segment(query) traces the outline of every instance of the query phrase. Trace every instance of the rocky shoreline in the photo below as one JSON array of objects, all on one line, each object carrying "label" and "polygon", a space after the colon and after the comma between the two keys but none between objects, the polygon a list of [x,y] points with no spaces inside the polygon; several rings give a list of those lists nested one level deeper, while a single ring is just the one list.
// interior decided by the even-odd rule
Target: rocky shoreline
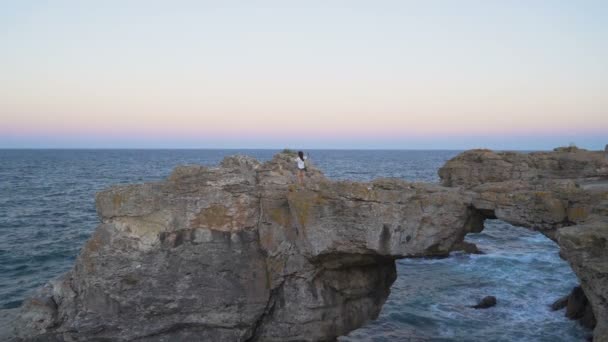
[{"label": "rocky shoreline", "polygon": [[449,161],[439,171],[443,185],[461,187],[475,192],[472,205],[488,217],[496,217],[509,223],[537,230],[557,242],[560,248],[560,255],[568,261],[581,283],[581,287],[592,306],[597,324],[594,331],[594,341],[608,341],[608,160],[603,152],[595,152],[572,147],[556,149],[552,152],[542,152],[525,154],[508,152],[498,153],[487,150],[467,151]]},{"label": "rocky shoreline", "polygon": [[467,151],[449,161],[439,172],[443,185],[412,183],[390,178],[364,183],[327,180],[321,172],[311,167],[306,185],[295,186],[291,154],[279,154],[266,164],[243,156],[227,157],[218,167],[180,166],[163,182],[113,187],[98,194],[96,201],[101,223],[84,247],[72,271],[49,283],[25,302],[12,326],[17,340],[56,341],[114,340],[163,341],[213,340],[218,341],[329,341],[363,325],[378,315],[396,277],[395,260],[406,257],[443,256],[460,247],[466,233],[482,231],[484,218],[495,218],[540,231],[558,243],[563,257],[571,264],[592,307],[597,323],[593,341],[608,341],[608,224],[608,162],[603,153],[570,148],[540,153],[497,153],[486,150]]}]

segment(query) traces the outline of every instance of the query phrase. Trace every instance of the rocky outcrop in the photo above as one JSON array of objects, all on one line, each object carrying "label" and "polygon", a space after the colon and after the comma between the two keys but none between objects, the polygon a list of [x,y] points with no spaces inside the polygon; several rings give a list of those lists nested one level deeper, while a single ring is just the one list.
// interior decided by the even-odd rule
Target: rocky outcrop
[{"label": "rocky outcrop", "polygon": [[574,320],[578,320],[580,324],[589,329],[595,328],[596,322],[592,307],[589,301],[581,287],[577,286],[572,290],[570,294],[557,300],[550,306],[553,311],[561,310],[565,308],[565,316]]},{"label": "rocky outcrop", "polygon": [[516,180],[525,181],[534,181],[546,179],[591,179],[608,176],[608,167],[605,154],[598,151],[589,151],[573,147],[557,148],[552,152],[533,152],[529,153],[503,152],[497,153],[491,150],[481,149],[467,151],[452,159],[439,170],[439,175],[444,185],[449,186],[461,186],[469,188],[482,184]]},{"label": "rocky outcrop", "polygon": [[603,152],[594,152],[571,147],[557,149],[553,152],[517,153],[508,152],[498,153],[487,150],[474,150],[463,153],[448,162],[438,171],[443,185],[460,187],[473,191],[472,206],[486,217],[498,218],[513,224],[540,231],[557,242],[562,256],[568,261],[581,281],[581,286],[592,307],[597,323],[594,333],[594,341],[608,341],[608,160]]},{"label": "rocky outcrop", "polygon": [[460,189],[388,179],[364,183],[330,181],[311,166],[305,186],[296,186],[292,156],[280,154],[263,164],[246,157],[230,157],[214,168],[195,166],[178,167],[166,181],[136,185],[116,186],[98,194],[96,201],[101,223],[82,250],[73,269],[62,277],[49,283],[24,303],[14,329],[20,339],[42,341],[312,341],[331,340],[356,328],[377,316],[396,276],[394,259],[398,258],[444,255],[469,232],[481,230],[482,217],[470,207],[471,195]]},{"label": "rocky outcrop", "polygon": [[19,339],[30,341],[329,341],[358,327],[377,316],[396,276],[394,259],[407,257],[444,256],[454,249],[476,251],[462,242],[465,234],[482,230],[484,218],[495,218],[540,231],[556,241],[578,277],[597,322],[593,341],[608,341],[608,164],[603,153],[567,148],[551,152],[522,154],[472,150],[453,158],[439,171],[443,185],[410,183],[389,178],[366,183],[328,180],[311,165],[305,185],[296,185],[293,156],[281,153],[265,164],[246,157],[228,157],[217,167],[187,166],[178,168],[163,182],[113,187],[98,194],[96,202],[101,223],[83,248],[72,271],[49,283],[24,303],[13,328]]}]

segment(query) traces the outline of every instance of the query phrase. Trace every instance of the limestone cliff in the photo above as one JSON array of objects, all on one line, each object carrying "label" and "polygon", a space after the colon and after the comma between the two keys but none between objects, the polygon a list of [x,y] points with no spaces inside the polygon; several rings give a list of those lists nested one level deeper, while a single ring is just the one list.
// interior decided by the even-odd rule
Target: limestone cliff
[{"label": "limestone cliff", "polygon": [[15,327],[20,339],[42,341],[107,341],[312,341],[331,340],[361,326],[378,315],[396,275],[395,258],[444,255],[470,231],[481,229],[481,217],[470,208],[470,196],[460,189],[394,180],[379,180],[369,183],[339,182],[327,180],[318,170],[311,168],[306,185],[296,186],[291,156],[281,154],[263,164],[246,157],[230,157],[214,168],[195,166],[178,167],[165,181],[138,185],[116,186],[98,194],[96,202],[101,223],[82,250],[73,269],[62,277],[49,283],[24,303]]},{"label": "limestone cliff", "polygon": [[608,341],[608,160],[603,152],[595,152],[574,148],[559,148],[552,152],[520,153],[505,152],[499,153],[487,150],[474,150],[463,153],[449,161],[438,171],[444,185],[463,187],[474,192],[471,205],[486,217],[496,217],[513,224],[538,230],[559,243],[561,254],[570,264],[581,281],[581,285],[592,306],[597,323],[594,333],[594,341]]},{"label": "limestone cliff", "polygon": [[367,183],[329,180],[311,166],[306,185],[296,186],[292,156],[280,154],[265,164],[246,157],[227,157],[219,167],[186,166],[178,168],[163,182],[113,187],[98,194],[96,203],[101,223],[82,250],[72,271],[49,283],[24,303],[14,327],[20,339],[42,341],[325,341],[343,335],[377,316],[396,276],[395,258],[445,255],[462,242],[465,233],[482,230],[484,218],[495,218],[541,231],[559,243],[562,253],[579,277],[597,320],[593,341],[608,341],[608,164],[603,153],[569,148],[545,153],[497,153],[486,150],[467,151],[451,160],[439,171],[444,186],[383,179]]}]

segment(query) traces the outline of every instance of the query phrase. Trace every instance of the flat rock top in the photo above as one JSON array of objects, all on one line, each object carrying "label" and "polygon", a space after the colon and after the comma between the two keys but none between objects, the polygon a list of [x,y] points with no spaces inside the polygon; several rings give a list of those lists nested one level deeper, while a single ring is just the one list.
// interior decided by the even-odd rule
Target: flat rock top
[{"label": "flat rock top", "polygon": [[547,179],[570,179],[589,178],[608,179],[608,159],[603,151],[590,151],[573,147],[558,148],[550,152],[533,152],[529,153],[499,152],[481,149],[466,151],[450,160],[438,171],[443,185],[448,186],[461,186],[469,188],[480,184],[513,180],[524,180],[529,181]]}]

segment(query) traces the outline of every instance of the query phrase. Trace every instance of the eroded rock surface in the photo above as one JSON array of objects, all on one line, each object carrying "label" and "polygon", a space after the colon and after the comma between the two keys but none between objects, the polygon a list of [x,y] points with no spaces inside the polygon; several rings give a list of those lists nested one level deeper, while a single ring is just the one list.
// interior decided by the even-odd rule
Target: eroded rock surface
[{"label": "eroded rock surface", "polygon": [[438,171],[443,185],[460,187],[473,191],[472,206],[486,217],[498,218],[510,223],[540,231],[558,243],[561,254],[569,263],[580,280],[582,289],[592,305],[597,324],[594,333],[594,341],[608,341],[608,160],[605,153],[571,148],[557,148],[554,152],[516,153],[508,152],[498,153],[487,150],[473,150],[465,152],[449,161]]},{"label": "eroded rock surface", "polygon": [[101,223],[82,250],[73,269],[62,277],[49,283],[24,303],[15,330],[20,339],[42,341],[312,341],[331,340],[361,326],[377,316],[396,276],[395,258],[444,255],[470,231],[481,229],[482,219],[470,206],[471,196],[461,189],[393,180],[380,180],[364,183],[330,181],[311,166],[305,186],[295,185],[293,157],[280,153],[273,160],[262,164],[248,157],[230,157],[214,168],[195,166],[178,167],[165,181],[138,185],[116,186],[98,194],[96,201]]}]

